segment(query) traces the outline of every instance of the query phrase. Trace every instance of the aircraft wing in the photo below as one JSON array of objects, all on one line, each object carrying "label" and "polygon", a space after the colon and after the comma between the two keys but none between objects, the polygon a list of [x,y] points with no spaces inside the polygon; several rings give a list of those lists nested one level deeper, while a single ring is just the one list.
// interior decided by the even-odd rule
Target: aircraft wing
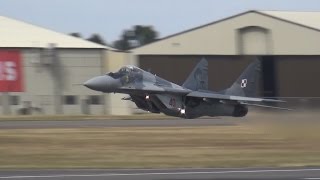
[{"label": "aircraft wing", "polygon": [[194,91],[190,93],[187,96],[191,97],[206,98],[220,100],[238,101],[243,102],[284,102],[286,101],[270,99],[258,98],[252,97],[236,96],[220,94],[213,93],[207,92]]},{"label": "aircraft wing", "polygon": [[153,94],[157,93],[161,94],[165,93],[172,94],[185,94],[183,95],[190,93],[191,91],[187,89],[178,88],[170,87],[160,86],[148,84],[149,85],[147,85],[143,87],[129,87],[131,86],[125,87],[121,87],[119,90],[129,94],[132,93],[142,93]]}]

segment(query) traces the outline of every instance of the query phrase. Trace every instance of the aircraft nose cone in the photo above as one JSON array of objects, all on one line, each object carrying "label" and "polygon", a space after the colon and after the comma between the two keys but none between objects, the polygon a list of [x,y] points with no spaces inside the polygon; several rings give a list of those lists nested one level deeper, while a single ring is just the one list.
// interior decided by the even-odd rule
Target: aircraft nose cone
[{"label": "aircraft nose cone", "polygon": [[97,91],[100,91],[105,92],[110,91],[116,87],[116,83],[114,82],[115,80],[108,76],[99,76],[88,80],[89,81],[84,82],[84,84],[83,85],[90,89]]}]

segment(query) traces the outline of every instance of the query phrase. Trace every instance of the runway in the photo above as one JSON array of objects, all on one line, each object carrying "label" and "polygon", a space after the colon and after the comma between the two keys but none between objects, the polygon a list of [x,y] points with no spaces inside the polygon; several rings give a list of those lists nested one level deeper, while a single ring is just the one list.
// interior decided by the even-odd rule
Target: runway
[{"label": "runway", "polygon": [[298,179],[320,179],[320,167],[314,167],[312,168],[279,168],[275,169],[269,168],[262,169],[254,168],[213,169],[209,168],[203,169],[130,169],[108,170],[96,169],[98,170],[90,169],[83,169],[75,170],[71,169],[67,170],[5,170],[0,171],[0,179],[25,179],[48,180],[85,180],[89,179],[92,180],[200,180],[223,179],[291,179],[289,180]]},{"label": "runway", "polygon": [[84,128],[89,127],[87,128],[94,127],[165,127],[182,126],[180,127],[187,126],[231,126],[244,121],[243,119],[236,119],[232,118],[228,119],[229,118],[222,119],[217,118],[213,119],[179,119],[157,120],[42,120],[37,120],[33,121],[29,120],[16,120],[0,121],[0,129],[16,129],[51,128]]}]

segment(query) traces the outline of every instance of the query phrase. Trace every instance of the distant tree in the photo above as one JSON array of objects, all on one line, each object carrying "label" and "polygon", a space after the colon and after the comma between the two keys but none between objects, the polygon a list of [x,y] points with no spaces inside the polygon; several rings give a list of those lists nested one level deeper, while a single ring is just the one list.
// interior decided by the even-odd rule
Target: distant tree
[{"label": "distant tree", "polygon": [[138,25],[134,27],[135,38],[136,37],[140,44],[140,45],[144,45],[152,42],[155,41],[158,36],[158,33],[154,30],[152,26],[144,26]]},{"label": "distant tree", "polygon": [[118,49],[122,50],[126,50],[140,46],[150,43],[154,41],[158,38],[158,32],[155,31],[152,26],[135,25],[132,29],[124,30],[121,36],[121,38],[113,43],[113,46]]},{"label": "distant tree", "polygon": [[87,40],[89,40],[89,41],[97,43],[102,45],[106,45],[106,43],[102,37],[98,34],[94,33],[96,34],[92,34]]},{"label": "distant tree", "polygon": [[70,33],[69,35],[80,38],[82,38],[82,35],[81,34],[77,32],[72,32],[74,33]]},{"label": "distant tree", "polygon": [[128,40],[126,40],[123,38],[114,42],[113,43],[113,47],[114,47],[120,50],[126,50],[130,49],[130,46]]}]

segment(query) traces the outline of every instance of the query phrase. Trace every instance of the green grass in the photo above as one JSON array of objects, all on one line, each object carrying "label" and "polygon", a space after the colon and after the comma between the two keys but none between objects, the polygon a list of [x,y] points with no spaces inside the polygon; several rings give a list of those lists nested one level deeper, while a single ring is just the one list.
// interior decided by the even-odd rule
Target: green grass
[{"label": "green grass", "polygon": [[177,167],[249,167],[284,166],[320,166],[320,137],[319,133],[320,128],[319,124],[302,128],[297,126],[288,128],[280,126],[261,124],[250,124],[242,123],[236,126],[192,127],[178,127],[128,128],[88,128],[66,129],[12,129],[0,130],[0,168],[154,168]]}]

